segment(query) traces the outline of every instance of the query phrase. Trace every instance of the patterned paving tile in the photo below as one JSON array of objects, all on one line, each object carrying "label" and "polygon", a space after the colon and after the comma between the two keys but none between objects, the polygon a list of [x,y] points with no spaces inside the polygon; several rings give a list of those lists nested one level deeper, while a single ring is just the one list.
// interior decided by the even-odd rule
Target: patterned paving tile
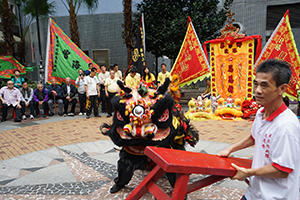
[{"label": "patterned paving tile", "polygon": [[[59,149],[59,152],[66,163],[76,178],[77,182],[67,183],[28,185],[22,186],[0,187],[0,199],[78,199],[105,199],[109,200],[113,199],[118,200],[125,199],[130,193],[147,175],[149,171],[136,170],[132,179],[126,187],[114,194],[110,194],[109,190],[113,184],[113,179],[116,175],[116,167],[105,162],[88,157],[87,154],[79,154],[69,151],[63,149]],[[203,189],[203,192],[196,191],[188,195],[188,199],[238,199],[244,191],[237,189],[233,189],[217,186],[223,182],[219,182],[208,188]],[[157,184],[164,192],[170,192],[172,189],[165,175],[160,179],[158,180]],[[191,183],[206,177],[205,175],[191,174],[189,183]],[[140,199],[146,200],[155,199],[149,192]],[[33,173],[39,169],[30,167],[28,171]],[[213,194],[213,196],[205,196],[206,193]],[[0,185],[5,183],[1,181]]]},{"label": "patterned paving tile", "polygon": [[59,151],[68,166],[78,182],[91,181],[110,181],[110,179],[98,172],[91,168],[86,165],[85,165],[78,160],[72,157],[68,154],[60,150]]}]

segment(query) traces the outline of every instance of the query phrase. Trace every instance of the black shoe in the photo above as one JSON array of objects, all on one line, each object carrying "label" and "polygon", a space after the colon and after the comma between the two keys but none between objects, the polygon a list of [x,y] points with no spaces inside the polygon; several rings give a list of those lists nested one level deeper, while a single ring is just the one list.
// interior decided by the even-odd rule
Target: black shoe
[{"label": "black shoe", "polygon": [[1,121],[2,122],[6,121],[7,120],[2,118]]},{"label": "black shoe", "polygon": [[119,191],[120,190],[126,186],[122,185],[121,186],[116,184],[114,184],[110,190],[110,193],[115,193]]},{"label": "black shoe", "polygon": [[48,116],[50,117],[55,115],[53,114],[55,113],[50,112]]},{"label": "black shoe", "polygon": [[112,114],[108,114],[107,117],[108,118],[112,116]]},{"label": "black shoe", "polygon": [[42,115],[43,118],[47,117],[45,116],[47,115]]},{"label": "black shoe", "polygon": [[35,118],[39,118],[41,116],[37,115],[36,114]]},{"label": "black shoe", "polygon": [[20,118],[16,118],[15,117],[14,122],[21,122],[21,119]]},{"label": "black shoe", "polygon": [[62,113],[58,113],[59,117],[60,116],[64,115]]},{"label": "black shoe", "polygon": [[86,116],[86,119],[89,119],[90,117],[91,116]]},{"label": "black shoe", "polygon": [[96,115],[98,116],[94,116],[97,117],[102,117],[100,115]]}]

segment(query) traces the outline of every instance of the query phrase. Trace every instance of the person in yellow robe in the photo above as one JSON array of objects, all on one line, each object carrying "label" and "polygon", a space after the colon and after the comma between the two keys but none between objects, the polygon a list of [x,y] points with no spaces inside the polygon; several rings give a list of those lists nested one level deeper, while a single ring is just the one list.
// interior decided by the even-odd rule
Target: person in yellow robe
[{"label": "person in yellow robe", "polygon": [[150,86],[154,86],[155,82],[155,77],[150,71],[148,67],[145,67],[143,73],[142,80],[148,84]]},{"label": "person in yellow robe", "polygon": [[133,88],[137,88],[137,86],[138,86],[140,82],[140,78],[137,75],[137,71],[136,67],[132,67],[130,70],[130,74],[127,75],[125,79],[125,84],[130,87]]},{"label": "person in yellow robe", "polygon": [[162,72],[159,73],[157,78],[158,86],[162,85],[165,81],[166,78],[169,78],[171,82],[172,80],[171,76],[170,72],[169,72],[166,70],[167,68],[166,64],[162,63],[161,66]]}]

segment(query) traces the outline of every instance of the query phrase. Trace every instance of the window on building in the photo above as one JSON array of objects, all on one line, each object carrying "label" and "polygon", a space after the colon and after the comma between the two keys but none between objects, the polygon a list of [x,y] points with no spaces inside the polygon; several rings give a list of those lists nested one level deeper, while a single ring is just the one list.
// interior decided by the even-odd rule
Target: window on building
[{"label": "window on building", "polygon": [[107,67],[109,67],[109,50],[107,49],[102,49],[100,50],[93,50],[93,58],[94,62],[95,62],[99,65],[103,64]]},{"label": "window on building", "polygon": [[276,5],[268,6],[267,9],[267,23],[266,30],[274,30],[280,21],[287,10],[289,10],[290,19],[290,23],[292,28],[300,28],[300,19],[299,21],[300,15],[300,3],[296,3],[292,4]]}]

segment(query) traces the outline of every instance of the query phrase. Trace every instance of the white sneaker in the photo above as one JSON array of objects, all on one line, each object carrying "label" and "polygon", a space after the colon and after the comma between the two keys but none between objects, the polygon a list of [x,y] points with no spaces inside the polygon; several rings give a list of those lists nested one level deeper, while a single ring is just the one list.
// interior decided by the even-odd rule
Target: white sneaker
[{"label": "white sneaker", "polygon": [[83,114],[86,115],[86,113]]},{"label": "white sneaker", "polygon": [[30,119],[34,119],[34,116],[32,115],[30,115]]},{"label": "white sneaker", "polygon": [[22,117],[22,120],[26,120],[26,116],[24,114]]},{"label": "white sneaker", "polygon": [[68,113],[68,116],[74,116],[74,113]]},{"label": "white sneaker", "polygon": [[84,114],[80,112],[79,115],[80,116],[82,116]]}]

